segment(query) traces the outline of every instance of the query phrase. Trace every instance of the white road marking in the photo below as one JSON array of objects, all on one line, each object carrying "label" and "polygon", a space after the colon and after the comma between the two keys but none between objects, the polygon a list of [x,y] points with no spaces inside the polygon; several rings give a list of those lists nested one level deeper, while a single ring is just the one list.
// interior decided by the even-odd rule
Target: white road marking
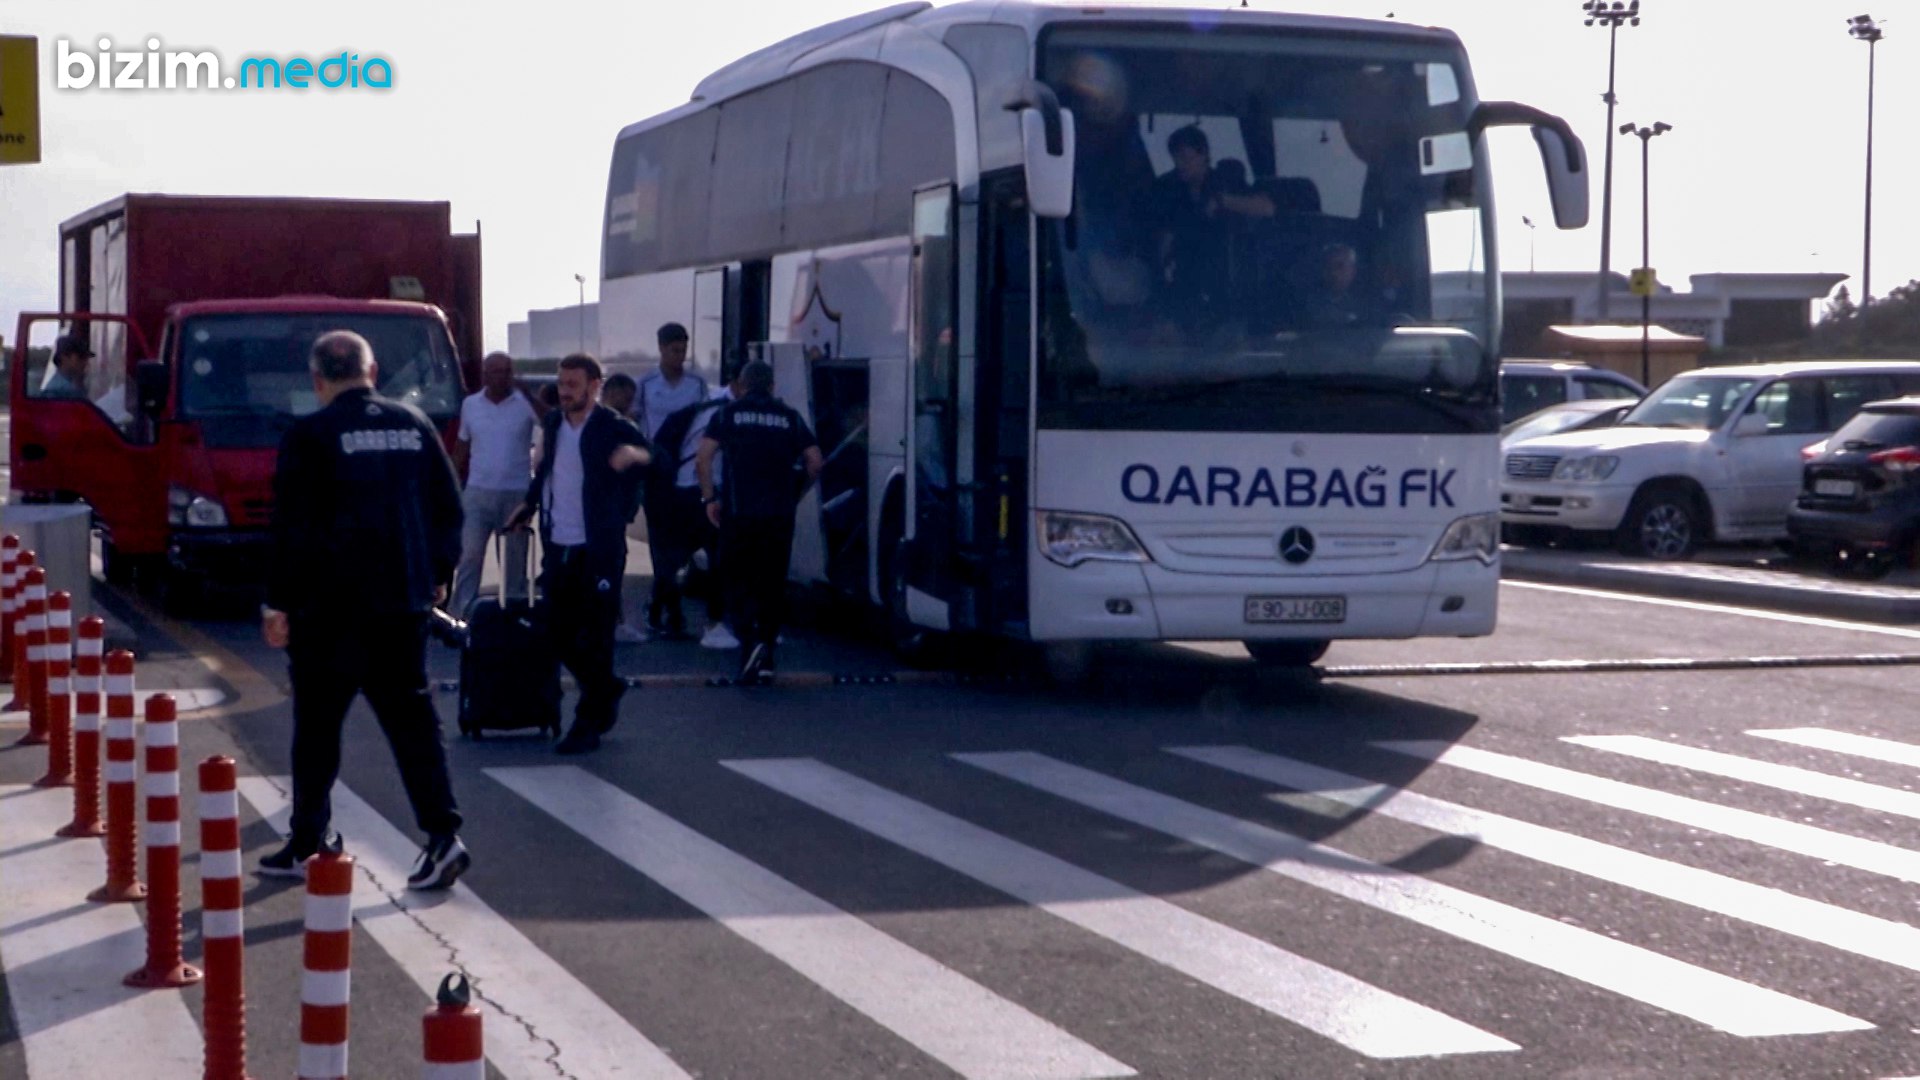
[{"label": "white road marking", "polygon": [[1748,735],[1810,748],[1857,756],[1899,765],[1920,768],[1920,746],[1886,739],[1827,729],[1808,728],[1748,730]]},{"label": "white road marking", "polygon": [[136,991],[122,986],[122,978],[145,964],[147,936],[136,904],[91,904],[85,896],[104,881],[105,863],[99,841],[54,839],[53,833],[73,816],[71,790],[0,787],[0,958],[30,1077],[58,1078],[129,1074],[128,1063],[136,1062],[142,1080],[199,1080],[203,1073],[203,1046],[199,1025],[178,991]]},{"label": "white road marking", "polygon": [[1172,748],[1175,755],[1303,792],[1297,796],[1273,796],[1290,806],[1327,815],[1313,803],[1324,800],[1447,833],[1465,836],[1534,860],[1907,969],[1920,971],[1920,928],[1615,846],[1581,836],[1372,782],[1303,762],[1241,746]]},{"label": "white road marking", "polygon": [[651,807],[621,789],[576,767],[486,769],[492,778],[865,1015],[963,1076],[1004,1080],[1133,1076],[1135,1071],[1048,1022]]},{"label": "white road marking", "polygon": [[1920,630],[1867,623],[1854,622],[1774,611],[1667,598],[1564,585],[1503,580],[1502,587],[1584,596],[1601,599],[1661,606],[1712,614],[1731,615],[1819,628],[1920,640]]},{"label": "white road marking", "polygon": [[[403,889],[419,847],[342,783],[331,792],[335,824],[357,862],[353,899],[355,920],[431,996],[453,964],[440,938],[454,943],[476,990],[475,1003],[485,1014],[486,1057],[508,1080],[551,1080],[561,1069],[574,1076],[687,1080],[688,1075],[593,992],[462,884],[440,894],[408,894]],[[286,831],[288,808],[285,778],[241,777],[240,794],[279,831]],[[408,910],[399,909],[381,888],[403,897]]]},{"label": "white road marking", "polygon": [[1910,882],[1920,884],[1920,851],[1645,787],[1509,755],[1436,741],[1409,740],[1374,742],[1375,747],[1579,799]]},{"label": "white road marking", "polygon": [[1514,1050],[1514,1043],[1265,942],[810,759],[725,761],[723,765],[851,824],[984,883],[1103,938],[1370,1057],[1391,1058]]},{"label": "white road marking", "polygon": [[1616,735],[1612,736],[1571,736],[1562,740],[1572,744],[1813,797],[1910,818],[1920,818],[1920,793],[1902,790],[1800,768],[1640,736]]},{"label": "white road marking", "polygon": [[1195,844],[1488,949],[1735,1035],[1753,1037],[1863,1030],[1873,1025],[1854,1017],[1466,891],[1401,872],[1256,823],[1249,822],[1032,752],[954,755],[959,760],[1098,811]]}]

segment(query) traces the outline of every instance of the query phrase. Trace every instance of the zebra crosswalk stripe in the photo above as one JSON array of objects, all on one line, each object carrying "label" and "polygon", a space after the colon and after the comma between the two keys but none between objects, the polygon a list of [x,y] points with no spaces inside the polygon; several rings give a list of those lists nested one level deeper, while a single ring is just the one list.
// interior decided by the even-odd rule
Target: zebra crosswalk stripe
[{"label": "zebra crosswalk stripe", "polygon": [[[458,959],[475,987],[475,1002],[485,1013],[486,1058],[507,1080],[546,1080],[559,1074],[641,1080],[686,1080],[688,1074],[593,992],[490,907],[464,883],[429,898],[403,891],[417,846],[343,783],[332,788],[333,818],[357,864],[353,899],[355,920],[430,996],[441,977],[455,962],[446,942],[457,943]],[[243,798],[278,830],[285,831],[289,809],[284,778],[241,777],[238,787]]]},{"label": "zebra crosswalk stripe", "polygon": [[1582,746],[1809,796],[1909,818],[1920,818],[1920,794],[1796,767],[1757,760],[1737,755],[1632,735],[1567,736],[1563,741]]},{"label": "zebra crosswalk stripe", "polygon": [[487,769],[487,775],[790,967],[842,1001],[964,1076],[1008,1080],[1133,1076],[1135,1071],[1046,1021],[666,815],[610,783],[574,766]]},{"label": "zebra crosswalk stripe", "polygon": [[1373,747],[1565,796],[1719,834],[1912,883],[1920,883],[1920,852],[1870,839],[1662,791],[1510,755],[1433,740],[1390,740],[1371,743]]},{"label": "zebra crosswalk stripe", "polygon": [[1920,928],[1596,841],[1589,838],[1376,783],[1303,762],[1238,746],[1171,748],[1173,754],[1239,774],[1289,787],[1306,795],[1273,796],[1299,809],[1328,814],[1314,804],[1322,800],[1451,834],[1473,836],[1477,841],[1541,862],[1911,970],[1920,970]]},{"label": "zebra crosswalk stripe", "polygon": [[1866,1021],[1465,891],[1391,869],[1285,833],[1157,793],[1033,752],[954,755],[958,759],[1037,789],[1227,855],[1489,949],[1730,1033],[1750,1037],[1862,1030],[1873,1026]]},{"label": "zebra crosswalk stripe", "polygon": [[992,887],[1165,966],[1370,1057],[1395,1058],[1516,1050],[1515,1043],[1338,971],[964,821],[812,759],[722,761],[722,765],[830,815]]},{"label": "zebra crosswalk stripe", "polygon": [[5,812],[0,812],[0,965],[4,965],[7,995],[0,995],[0,1013],[11,1006],[16,1037],[24,1043],[24,1062],[28,1076],[56,1078],[136,1074],[126,1066],[136,1061],[141,1080],[196,1080],[203,1075],[203,1047],[197,1023],[179,993],[132,990],[122,985],[122,977],[145,962],[145,934],[137,907],[126,904],[88,904],[80,899],[101,881],[100,844],[49,839],[71,818],[72,802],[69,788],[0,787]]},{"label": "zebra crosswalk stripe", "polygon": [[1748,735],[1809,748],[1830,751],[1904,766],[1920,768],[1920,746],[1887,739],[1825,729],[1808,728],[1748,730]]}]

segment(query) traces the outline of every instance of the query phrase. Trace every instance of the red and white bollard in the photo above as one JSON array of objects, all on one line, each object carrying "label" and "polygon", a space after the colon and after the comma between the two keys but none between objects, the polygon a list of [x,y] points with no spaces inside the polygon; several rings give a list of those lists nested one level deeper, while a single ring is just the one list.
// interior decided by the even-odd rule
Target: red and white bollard
[{"label": "red and white bollard", "polygon": [[144,966],[125,977],[125,985],[136,988],[174,988],[201,982],[202,972],[184,962],[182,952],[180,860],[181,830],[177,704],[169,694],[156,694],[148,699],[145,722],[145,762],[147,874],[149,889],[147,917],[147,959]]},{"label": "red and white bollard", "polygon": [[[19,573],[18,559],[21,549],[21,542],[18,535],[9,533],[0,539],[0,682],[11,683],[13,679],[14,632],[13,619],[16,610]],[[10,703],[0,709],[4,711],[16,709],[18,705]]]},{"label": "red and white bollard", "polygon": [[30,702],[27,675],[27,653],[25,624],[26,590],[25,579],[28,572],[37,562],[36,553],[22,548],[16,563],[13,608],[5,620],[12,637],[12,652],[8,663],[13,685],[12,699],[5,706],[6,711],[23,711],[28,709]]},{"label": "red and white bollard", "polygon": [[203,960],[205,969],[204,1022],[204,1080],[247,1080],[243,935],[243,885],[236,769],[234,759],[218,755],[199,764]]},{"label": "red and white bollard", "polygon": [[104,621],[98,617],[90,617],[80,622],[75,648],[73,686],[74,815],[72,821],[58,832],[59,836],[68,838],[104,836],[106,831],[100,812],[101,756],[101,700],[104,641]]},{"label": "red and white bollard", "polygon": [[340,852],[322,852],[307,860],[304,954],[298,1080],[346,1080],[348,1067],[348,1040],[352,926],[352,886],[355,860]]},{"label": "red and white bollard", "polygon": [[139,881],[137,869],[137,841],[138,819],[134,705],[134,657],[130,651],[116,650],[106,657],[105,696],[106,711],[105,730],[106,847],[107,882],[87,897],[92,902],[127,902],[143,900],[147,895],[146,886]]},{"label": "red and white bollard", "polygon": [[485,1080],[483,1021],[481,1012],[470,1004],[470,988],[466,975],[457,972],[445,976],[436,996],[436,1005],[423,1016],[424,1066],[421,1074],[422,1080]]},{"label": "red and white bollard", "polygon": [[24,688],[19,695],[26,704],[29,717],[29,730],[15,745],[40,745],[48,742],[45,691],[46,608],[47,596],[45,571],[37,566],[30,566],[23,576],[24,599],[17,640],[24,641],[23,660],[16,671],[24,676]]},{"label": "red and white bollard", "polygon": [[72,649],[72,618],[70,593],[57,591],[49,596],[47,616],[48,625],[45,652],[45,710],[48,728],[49,751],[47,772],[33,786],[45,788],[74,785],[73,766],[71,671]]}]

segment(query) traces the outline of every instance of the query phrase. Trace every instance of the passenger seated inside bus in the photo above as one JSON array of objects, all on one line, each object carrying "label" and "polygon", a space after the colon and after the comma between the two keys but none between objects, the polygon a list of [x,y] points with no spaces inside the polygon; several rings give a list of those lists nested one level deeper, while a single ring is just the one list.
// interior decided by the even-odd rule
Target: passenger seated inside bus
[{"label": "passenger seated inside bus", "polygon": [[1231,220],[1271,218],[1277,210],[1271,197],[1247,186],[1245,164],[1235,161],[1213,165],[1208,138],[1198,126],[1188,125],[1173,131],[1166,142],[1175,167],[1155,180],[1150,198],[1150,219],[1153,223],[1162,311],[1175,322],[1189,327],[1211,321],[1227,302],[1232,282],[1229,224]]},{"label": "passenger seated inside bus", "polygon": [[1351,245],[1335,242],[1324,245],[1316,254],[1311,275],[1304,280],[1297,293],[1294,322],[1302,329],[1318,330],[1351,327],[1369,321],[1374,312],[1371,305],[1364,302],[1356,286],[1359,270],[1357,253]]}]

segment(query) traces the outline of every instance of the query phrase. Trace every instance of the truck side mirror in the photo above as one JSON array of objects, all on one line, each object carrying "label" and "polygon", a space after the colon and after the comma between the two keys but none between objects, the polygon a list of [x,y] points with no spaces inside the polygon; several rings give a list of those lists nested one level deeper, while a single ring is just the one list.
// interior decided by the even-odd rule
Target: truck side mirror
[{"label": "truck side mirror", "polygon": [[1512,102],[1483,102],[1477,106],[1468,121],[1468,134],[1477,140],[1486,128],[1500,126],[1529,126],[1540,150],[1556,225],[1562,229],[1584,228],[1589,218],[1589,172],[1583,145],[1564,119],[1532,107]]},{"label": "truck side mirror", "polygon": [[167,368],[163,362],[154,360],[144,360],[137,363],[134,370],[135,387],[139,412],[150,417],[157,416],[164,410],[169,390],[169,380]]},{"label": "truck side mirror", "polygon": [[1073,114],[1060,106],[1057,96],[1044,83],[1034,82],[1020,101],[1009,107],[1018,111],[1024,148],[1024,168],[1028,203],[1035,214],[1042,218],[1061,219],[1068,217],[1072,210],[1075,168],[1075,127]]}]

